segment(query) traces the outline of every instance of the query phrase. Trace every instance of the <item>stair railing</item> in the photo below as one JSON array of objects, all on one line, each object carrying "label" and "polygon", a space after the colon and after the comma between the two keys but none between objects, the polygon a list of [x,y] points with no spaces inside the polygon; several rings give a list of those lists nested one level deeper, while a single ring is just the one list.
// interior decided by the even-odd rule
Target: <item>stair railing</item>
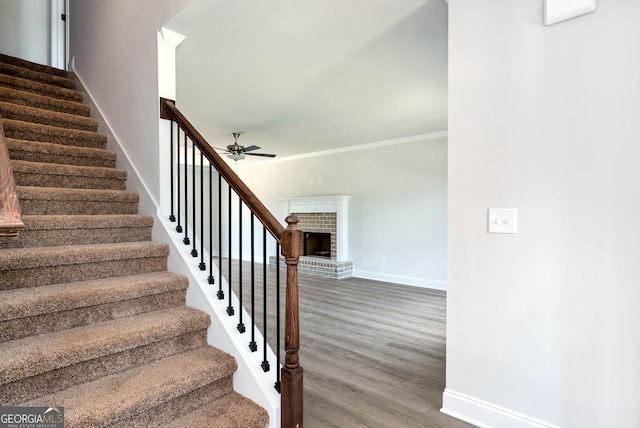
[{"label": "stair railing", "polygon": [[[160,97],[160,117],[171,121],[170,173],[171,201],[169,220],[176,223],[176,233],[184,233],[183,244],[192,245],[191,256],[200,258],[199,269],[205,271],[209,263],[208,284],[216,284],[212,268],[214,253],[218,255],[218,273],[222,276],[223,266],[223,234],[227,235],[227,276],[228,290],[223,290],[221,278],[217,279],[218,286],[217,297],[221,300],[228,298],[227,315],[238,319],[237,329],[243,335],[247,330],[243,318],[243,231],[242,220],[244,216],[243,206],[249,209],[251,250],[250,307],[252,323],[248,347],[254,352],[259,351],[255,338],[256,321],[254,255],[254,218],[262,225],[263,304],[262,308],[263,354],[262,369],[266,372],[271,371],[267,356],[267,232],[275,241],[276,250],[274,260],[276,266],[275,309],[275,334],[277,363],[281,363],[280,344],[280,251],[286,264],[286,279],[284,319],[284,343],[285,357],[281,370],[276,370],[276,380],[274,386],[281,395],[281,427],[303,427],[303,370],[299,363],[298,280],[297,265],[303,250],[303,232],[297,229],[298,218],[289,215],[285,220],[288,225],[285,229],[230,167],[176,107],[174,101]],[[237,279],[233,281],[232,249],[235,240],[238,246]],[[235,282],[239,306],[236,314],[232,297],[232,286]],[[208,252],[212,260],[205,260],[204,244],[208,242]],[[234,195],[237,200],[237,216],[233,213]],[[204,177],[204,171],[208,168],[208,181]],[[223,227],[223,217],[227,218],[226,227]],[[214,237],[215,222],[218,236]],[[213,179],[215,174],[217,183]]]},{"label": "stair railing", "polygon": [[24,230],[24,225],[21,219],[21,212],[12,169],[1,120],[0,121],[0,237],[16,237],[23,228]]}]

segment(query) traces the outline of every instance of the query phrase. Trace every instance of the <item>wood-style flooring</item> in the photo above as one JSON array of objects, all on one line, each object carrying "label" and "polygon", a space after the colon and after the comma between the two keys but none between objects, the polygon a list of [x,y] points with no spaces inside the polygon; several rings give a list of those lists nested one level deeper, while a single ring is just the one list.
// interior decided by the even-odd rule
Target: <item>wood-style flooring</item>
[{"label": "wood-style flooring", "polygon": [[[445,381],[445,334],[446,292],[355,278],[338,281],[300,274],[299,279],[300,319],[300,363],[304,370],[304,426],[308,428],[343,427],[385,427],[394,428],[409,427],[460,428],[473,426],[440,412]],[[275,268],[267,270],[268,296],[268,313],[273,314],[275,295],[273,288]],[[251,274],[248,265],[243,265],[243,297],[245,306],[249,310],[248,304]],[[255,316],[262,331],[262,314],[261,285],[257,285]],[[268,315],[268,340],[273,344],[275,320],[273,316]],[[256,265],[256,283],[262,284],[262,265]],[[281,275],[281,301],[284,308],[284,270]],[[237,265],[233,267],[234,282],[238,279]]]}]

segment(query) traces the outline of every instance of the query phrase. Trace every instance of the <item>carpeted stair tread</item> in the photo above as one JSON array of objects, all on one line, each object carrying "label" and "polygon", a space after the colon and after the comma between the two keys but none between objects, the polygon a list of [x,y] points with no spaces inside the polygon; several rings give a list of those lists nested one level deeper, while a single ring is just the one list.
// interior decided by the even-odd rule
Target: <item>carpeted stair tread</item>
[{"label": "carpeted stair tread", "polygon": [[235,392],[231,393],[219,399],[199,408],[188,414],[166,424],[159,425],[158,428],[183,427],[230,428],[264,428],[269,422],[268,412],[249,399]]},{"label": "carpeted stair tread", "polygon": [[3,303],[0,307],[0,321],[36,316],[52,312],[60,312],[83,307],[96,306],[102,304],[137,298],[148,295],[164,293],[168,291],[186,290],[189,280],[184,276],[165,271],[139,275],[91,280],[2,291],[0,295]]},{"label": "carpeted stair tread", "polygon": [[83,103],[83,94],[75,90],[50,85],[4,74],[0,74],[0,86],[11,88],[36,94],[68,101]]},{"label": "carpeted stair tread", "polygon": [[95,323],[173,307],[184,307],[188,281],[185,277],[167,272],[154,272],[147,274],[76,282],[2,291],[0,295],[4,302],[0,310],[0,342],[48,333]]},{"label": "carpeted stair tread", "polygon": [[0,61],[0,74],[17,77],[45,84],[75,90],[76,88],[76,84],[74,80],[60,76],[48,73],[44,73],[36,70]]},{"label": "carpeted stair tread", "polygon": [[24,160],[16,160],[11,162],[14,173],[14,178],[17,186],[34,186],[43,187],[118,190],[126,190],[126,184],[127,174],[126,170],[111,168],[79,166],[23,161]]},{"label": "carpeted stair tread", "polygon": [[116,164],[116,153],[102,149],[73,146],[51,143],[21,140],[10,138],[5,138],[11,159],[74,165],[83,166],[94,166],[114,168]]},{"label": "carpeted stair tread", "polygon": [[72,146],[90,147],[95,148],[102,149],[106,148],[107,139],[106,135],[90,131],[79,130],[15,120],[2,118],[2,123],[6,137],[23,140],[64,144]]},{"label": "carpeted stair tread", "polygon": [[3,385],[0,389],[0,401],[5,405],[17,405],[22,402],[46,395],[109,375],[153,362],[172,355],[203,347],[206,343],[207,330],[197,330],[120,352],[93,359],[38,375],[25,378]]},{"label": "carpeted stair tread", "polygon": [[77,102],[63,100],[7,87],[0,86],[0,100],[11,103],[26,106],[52,111],[87,117],[90,117],[90,107],[84,104]]},{"label": "carpeted stair tread", "polygon": [[132,242],[67,246],[5,249],[0,251],[0,290],[5,290],[100,278],[124,276],[160,271],[166,271],[167,258],[169,251],[168,245],[150,241],[145,242]]},{"label": "carpeted stair tread", "polygon": [[131,214],[116,215],[26,215],[21,217],[25,227],[18,237],[0,240],[0,248],[22,248],[31,247],[75,245],[105,243],[145,241],[151,241],[153,221],[153,217]]},{"label": "carpeted stair tread", "polygon": [[81,130],[85,131],[96,132],[98,128],[98,123],[95,119],[88,117],[65,113],[56,112],[44,109],[22,105],[4,101],[0,101],[0,117],[8,119],[53,126],[57,127]]},{"label": "carpeted stair tread", "polygon": [[137,205],[140,196],[135,192],[120,190],[81,189],[59,188],[47,188],[23,186],[16,186],[23,215],[54,215],[65,214],[69,215],[82,214],[137,214]]},{"label": "carpeted stair tread", "polygon": [[64,230],[70,228],[93,229],[128,228],[147,227],[153,227],[153,217],[140,215],[47,215],[41,216],[36,215],[32,216],[23,216],[23,220],[28,230]]},{"label": "carpeted stair tread", "polygon": [[45,188],[22,186],[17,186],[17,190],[21,201],[23,196],[36,198],[40,197],[49,200],[62,200],[69,201],[78,200],[86,202],[95,201],[112,201],[119,200],[127,202],[138,202],[138,195],[136,192],[116,190],[80,189],[49,188]]},{"label": "carpeted stair tread", "polygon": [[0,385],[108,355],[113,354],[197,330],[206,330],[210,322],[209,316],[201,311],[184,306],[145,313],[130,317],[107,321],[47,334],[0,343]]},{"label": "carpeted stair tread", "polygon": [[115,426],[158,426],[159,420],[153,420],[154,414],[159,413],[174,400],[178,400],[182,396],[214,384],[219,390],[216,395],[223,397],[232,391],[231,376],[237,367],[235,360],[229,355],[212,347],[204,347],[162,359],[146,365],[111,375],[26,402],[20,403],[21,406],[39,406],[45,403],[54,403],[65,408],[65,426],[74,427],[91,427],[110,426],[120,421],[146,413],[150,422],[144,425],[130,423]]},{"label": "carpeted stair tread", "polygon": [[6,249],[0,252],[0,273],[11,270],[65,265],[79,265],[92,262],[110,260],[116,258],[134,259],[155,256],[167,256],[169,251],[168,245],[150,241],[148,242],[131,242],[49,247]]},{"label": "carpeted stair tread", "polygon": [[62,77],[69,79],[71,78],[69,72],[53,67],[33,62],[4,54],[0,54],[0,62],[14,65],[25,68],[44,73],[46,73]]},{"label": "carpeted stair tread", "polygon": [[[36,162],[21,160],[16,160],[11,162],[14,174],[35,174],[39,171],[43,174],[49,176],[61,176],[82,177],[87,180],[96,179],[102,180],[106,183],[110,180],[114,180],[119,182],[118,187],[111,187],[106,185],[94,187],[91,183],[87,183],[86,188],[99,189],[124,190],[124,185],[127,178],[127,171],[123,169],[112,168],[108,167],[82,166]],[[39,184],[27,184],[19,181],[16,177],[16,184],[22,186],[57,187],[65,187],[56,185],[52,177],[48,177]]]}]

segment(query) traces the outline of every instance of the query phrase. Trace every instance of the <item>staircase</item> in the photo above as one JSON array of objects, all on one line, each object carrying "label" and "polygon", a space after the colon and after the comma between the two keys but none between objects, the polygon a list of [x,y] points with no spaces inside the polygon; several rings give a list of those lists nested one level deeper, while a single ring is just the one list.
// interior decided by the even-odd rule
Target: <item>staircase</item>
[{"label": "staircase", "polygon": [[116,154],[106,150],[106,136],[97,133],[98,126],[68,73],[0,54],[0,115],[19,197],[25,229],[15,238],[0,238],[0,406],[64,406],[66,427],[131,426],[230,427],[265,427],[269,420],[265,410],[233,391],[232,377],[237,365],[232,356],[207,345],[208,315],[184,305],[188,279],[167,271],[168,245],[151,241],[152,217],[137,215],[138,194],[126,190],[126,171],[116,168]]}]

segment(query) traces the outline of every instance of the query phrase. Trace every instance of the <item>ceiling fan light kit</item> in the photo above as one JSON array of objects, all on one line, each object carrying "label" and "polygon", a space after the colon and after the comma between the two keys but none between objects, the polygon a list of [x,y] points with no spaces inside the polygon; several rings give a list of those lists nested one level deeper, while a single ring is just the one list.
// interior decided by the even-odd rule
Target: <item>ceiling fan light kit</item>
[{"label": "ceiling fan light kit", "polygon": [[232,134],[235,140],[233,144],[229,145],[224,149],[217,149],[222,150],[227,154],[227,157],[236,161],[244,159],[248,155],[266,157],[275,157],[275,154],[259,153],[250,153],[261,148],[260,147],[253,145],[246,147],[242,146],[238,144],[237,140],[240,135],[239,131]]}]

